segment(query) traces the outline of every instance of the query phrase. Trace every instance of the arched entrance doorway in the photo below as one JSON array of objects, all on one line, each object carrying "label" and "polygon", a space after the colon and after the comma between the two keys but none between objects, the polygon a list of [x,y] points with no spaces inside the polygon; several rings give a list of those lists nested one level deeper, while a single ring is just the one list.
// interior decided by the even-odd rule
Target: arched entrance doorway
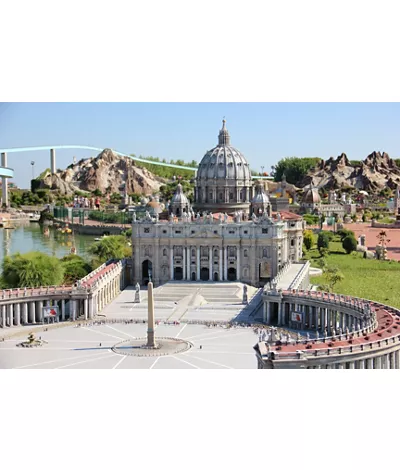
[{"label": "arched entrance doorway", "polygon": [[191,275],[191,280],[194,281],[196,281],[196,275],[193,271]]},{"label": "arched entrance doorway", "polygon": [[218,273],[216,272],[215,271],[213,278],[214,281],[218,281],[219,279]]},{"label": "arched entrance doorway", "polygon": [[149,260],[144,260],[142,264],[142,281],[144,285],[147,285],[150,279],[151,276],[152,278],[152,262]]},{"label": "arched entrance doorway", "polygon": [[228,271],[228,281],[236,281],[236,269],[234,268],[229,268]]},{"label": "arched entrance doorway", "polygon": [[178,281],[183,279],[183,271],[182,267],[175,267],[174,270],[174,280],[178,280]]},{"label": "arched entrance doorway", "polygon": [[200,279],[203,281],[208,281],[209,279],[209,269],[205,267],[202,267],[200,273]]}]

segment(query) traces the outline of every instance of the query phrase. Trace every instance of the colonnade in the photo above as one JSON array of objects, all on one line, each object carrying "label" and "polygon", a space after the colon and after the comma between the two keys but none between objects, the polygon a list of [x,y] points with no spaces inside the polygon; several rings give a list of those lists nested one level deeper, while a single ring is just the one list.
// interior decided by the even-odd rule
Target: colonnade
[{"label": "colonnade", "polygon": [[[56,322],[69,320],[74,321],[80,319],[91,320],[126,287],[125,263],[120,262],[109,265],[105,264],[78,282],[75,286],[67,287],[43,287],[35,289],[23,289],[0,291],[0,328],[5,328],[33,324],[40,324],[52,321]],[[43,307],[57,307],[59,313],[55,317],[45,318]]]},{"label": "colonnade", "polygon": [[295,302],[274,302],[268,301],[263,303],[263,322],[269,324],[274,323],[278,326],[284,326],[295,329],[304,330],[326,331],[327,335],[338,332],[340,329],[344,332],[346,328],[350,331],[355,331],[360,330],[364,326],[362,318],[360,318],[359,313],[339,310],[340,305],[302,305]]}]

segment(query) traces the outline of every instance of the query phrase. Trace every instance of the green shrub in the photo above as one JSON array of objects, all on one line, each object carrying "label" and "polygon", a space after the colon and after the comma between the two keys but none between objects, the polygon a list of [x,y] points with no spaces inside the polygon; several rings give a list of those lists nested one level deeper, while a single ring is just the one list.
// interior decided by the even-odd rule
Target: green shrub
[{"label": "green shrub", "polygon": [[321,255],[327,251],[325,250],[329,250],[330,236],[329,238],[328,232],[321,231],[318,235],[317,244],[318,249]]},{"label": "green shrub", "polygon": [[357,249],[357,241],[354,237],[354,235],[348,235],[343,239],[342,244],[342,246],[348,255],[349,254]]}]

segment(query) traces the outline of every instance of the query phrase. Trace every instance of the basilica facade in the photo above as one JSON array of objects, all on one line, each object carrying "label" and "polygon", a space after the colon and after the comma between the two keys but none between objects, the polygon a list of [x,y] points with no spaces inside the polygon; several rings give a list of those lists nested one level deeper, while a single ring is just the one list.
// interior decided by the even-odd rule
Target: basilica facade
[{"label": "basilica facade", "polygon": [[169,281],[239,281],[255,286],[261,286],[270,281],[287,261],[299,261],[302,255],[303,231],[302,217],[289,212],[272,212],[269,196],[260,182],[253,183],[248,162],[240,152],[230,145],[230,137],[224,120],[218,138],[218,145],[206,153],[199,165],[196,177],[194,201],[192,206],[179,183],[168,207],[168,220],[161,220],[158,214],[153,218],[148,212],[143,219],[132,221],[133,283],[146,284],[151,277],[156,286]]}]

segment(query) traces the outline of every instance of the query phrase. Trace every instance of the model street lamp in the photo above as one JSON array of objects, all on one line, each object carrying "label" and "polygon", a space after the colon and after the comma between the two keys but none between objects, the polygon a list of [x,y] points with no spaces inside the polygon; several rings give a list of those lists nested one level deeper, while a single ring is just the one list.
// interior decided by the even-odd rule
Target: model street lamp
[{"label": "model street lamp", "polygon": [[34,169],[35,161],[31,161],[32,169],[32,181],[34,178]]}]

